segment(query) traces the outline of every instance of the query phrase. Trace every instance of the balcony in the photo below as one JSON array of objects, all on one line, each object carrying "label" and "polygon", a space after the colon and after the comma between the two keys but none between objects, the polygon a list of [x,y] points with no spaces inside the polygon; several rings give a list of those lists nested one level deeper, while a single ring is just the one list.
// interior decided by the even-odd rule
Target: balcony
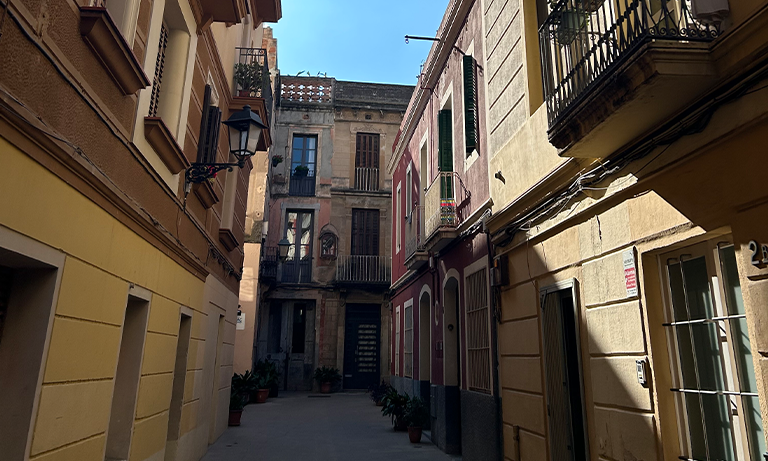
[{"label": "balcony", "polygon": [[337,284],[349,284],[359,286],[363,285],[368,286],[379,286],[383,288],[389,288],[391,281],[391,257],[372,255],[351,255],[347,256],[338,256],[336,260],[336,273],[335,280]]},{"label": "balcony", "polygon": [[440,172],[427,190],[425,196],[424,215],[425,221],[424,225],[425,247],[432,251],[438,251],[446,246],[452,240],[458,237],[458,228],[467,217],[470,211],[471,195],[464,185],[458,173],[452,172]]},{"label": "balcony", "polygon": [[[257,113],[266,125],[270,124],[270,118],[273,107],[273,94],[270,77],[267,50],[260,48],[250,48],[236,47],[237,61],[234,66],[233,97],[231,111],[241,110],[243,106],[250,105],[252,110]],[[269,130],[265,130],[265,136],[257,149],[265,152],[271,143]]]},{"label": "balcony", "polygon": [[308,171],[307,174],[291,174],[289,186],[289,195],[296,196],[315,196],[315,187],[316,183],[314,173],[314,171]]},{"label": "balcony", "polygon": [[370,168],[356,167],[355,170],[354,189],[360,191],[367,191],[372,192],[379,191],[379,168]]},{"label": "balcony", "polygon": [[619,0],[558,0],[539,31],[545,99],[549,126],[549,139],[554,146],[564,150],[562,156],[603,158],[660,124],[691,103],[714,83],[715,71],[710,59],[707,43],[719,37],[719,27],[701,22],[694,18],[687,0]]},{"label": "balcony", "polygon": [[425,246],[424,235],[424,222],[423,217],[425,208],[421,205],[416,205],[411,212],[410,219],[406,222],[405,239],[405,265],[408,270],[416,270],[422,267],[428,262],[429,256]]},{"label": "balcony", "polygon": [[263,245],[259,266],[259,280],[263,283],[273,283],[276,281],[278,265],[278,248],[273,246],[269,247]]}]

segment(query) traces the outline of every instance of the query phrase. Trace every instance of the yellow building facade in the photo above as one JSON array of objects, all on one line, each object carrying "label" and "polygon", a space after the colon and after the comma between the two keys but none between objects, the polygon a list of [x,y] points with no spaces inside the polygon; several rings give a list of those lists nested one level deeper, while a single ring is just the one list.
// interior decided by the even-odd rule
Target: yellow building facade
[{"label": "yellow building facade", "polygon": [[[764,256],[767,194],[759,173],[765,163],[766,110],[765,68],[768,40],[761,25],[768,19],[768,4],[759,1],[711,2],[719,9],[708,16],[699,2],[669,2],[668,10],[651,2],[559,2],[555,5],[523,0],[502,6],[490,1],[484,11],[487,56],[490,183],[494,208],[487,227],[494,244],[505,460],[599,459],[604,460],[759,460],[767,452],[763,422],[768,418],[765,311],[768,270]],[[686,33],[701,34],[686,41],[664,35],[657,22],[665,17]],[[587,20],[571,31],[555,19],[578,11]]]},{"label": "yellow building facade", "polygon": [[[37,2],[17,1],[8,8],[0,49],[0,157],[8,175],[0,188],[4,200],[0,210],[0,460],[198,460],[226,428],[233,363],[245,211],[236,205],[247,193],[250,162],[185,191],[185,168],[201,160],[199,146],[204,140],[200,113],[218,107],[224,119],[247,103],[263,111],[265,95],[236,97],[232,73],[240,48],[261,44],[261,22],[280,19],[280,2],[137,1],[117,2],[131,7],[121,11],[114,2]],[[214,159],[229,160],[225,129],[219,141],[210,143]],[[163,45],[182,53],[158,57]],[[157,70],[162,78],[182,84],[161,88]],[[269,144],[258,149],[263,157]]]}]

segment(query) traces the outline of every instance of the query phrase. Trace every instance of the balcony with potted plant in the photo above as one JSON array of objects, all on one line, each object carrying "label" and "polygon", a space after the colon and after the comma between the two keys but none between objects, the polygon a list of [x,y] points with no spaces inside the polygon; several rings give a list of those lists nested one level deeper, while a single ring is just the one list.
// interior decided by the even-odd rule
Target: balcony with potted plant
[{"label": "balcony with potted plant", "polygon": [[[233,96],[230,106],[230,111],[236,111],[248,104],[268,126],[270,123],[270,116],[272,109],[273,97],[266,49],[260,48],[250,48],[236,47],[237,61],[234,66],[233,77]],[[265,136],[258,147],[258,151],[266,151],[271,144],[271,139],[267,130]]]},{"label": "balcony with potted plant", "polygon": [[655,1],[651,0],[633,0],[625,2],[610,2],[602,0],[550,0],[549,5],[550,13],[539,30],[539,38],[543,77],[544,95],[549,125],[549,140],[566,157],[604,158],[670,118],[705,92],[715,83],[716,73],[708,45],[720,36],[720,24],[699,20],[694,16],[689,2],[684,0]]}]

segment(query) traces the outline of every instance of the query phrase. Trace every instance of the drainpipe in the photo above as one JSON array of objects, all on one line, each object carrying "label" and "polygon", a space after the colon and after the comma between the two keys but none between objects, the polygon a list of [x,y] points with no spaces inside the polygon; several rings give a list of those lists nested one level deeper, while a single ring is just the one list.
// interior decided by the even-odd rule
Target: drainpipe
[{"label": "drainpipe", "polygon": [[[492,314],[491,331],[491,348],[493,364],[492,368],[493,384],[493,392],[498,402],[496,416],[497,438],[498,442],[497,447],[499,454],[503,453],[503,420],[501,400],[499,380],[498,339],[498,324],[501,320],[500,316],[500,312],[497,308],[497,296],[500,295],[498,287],[493,286],[493,281],[489,276],[489,281],[491,285],[490,310]],[[487,221],[492,215],[492,211],[488,210],[482,216],[483,232],[485,232],[488,258],[490,264],[489,271],[490,276],[490,267],[493,267],[494,255],[494,248],[491,242],[491,235],[487,225]],[[516,439],[518,432],[514,431],[515,437]],[[518,452],[516,460],[520,460]],[[519,450],[519,443],[517,443],[518,448]]]}]

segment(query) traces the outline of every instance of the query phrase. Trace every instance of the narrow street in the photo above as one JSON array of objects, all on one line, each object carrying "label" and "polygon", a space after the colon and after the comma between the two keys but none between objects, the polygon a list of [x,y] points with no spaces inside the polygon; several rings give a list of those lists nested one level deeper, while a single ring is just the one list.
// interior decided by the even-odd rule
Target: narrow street
[{"label": "narrow street", "polygon": [[461,459],[441,452],[423,435],[421,444],[410,444],[407,433],[393,431],[390,420],[382,416],[379,410],[364,393],[339,393],[328,396],[305,393],[281,393],[280,397],[269,399],[266,404],[249,404],[243,413],[241,426],[228,428],[215,444],[211,446],[203,461],[224,461],[247,460],[270,461],[298,460],[339,461],[392,461],[445,461]]}]

